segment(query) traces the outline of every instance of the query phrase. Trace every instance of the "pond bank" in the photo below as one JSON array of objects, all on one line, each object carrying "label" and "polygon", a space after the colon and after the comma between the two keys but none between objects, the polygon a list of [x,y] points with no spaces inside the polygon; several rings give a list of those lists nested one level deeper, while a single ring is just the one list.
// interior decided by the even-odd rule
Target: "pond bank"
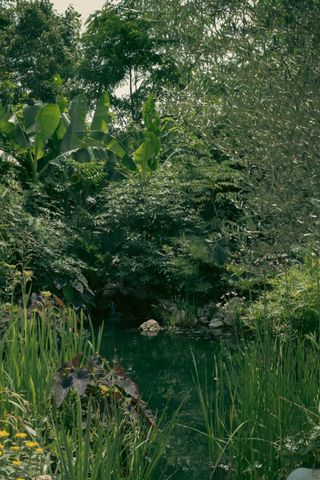
[{"label": "pond bank", "polygon": [[181,334],[165,331],[154,337],[142,336],[136,328],[129,328],[121,323],[112,322],[105,325],[101,348],[101,354],[109,360],[115,360],[121,364],[140,387],[143,398],[148,400],[149,406],[160,413],[167,407],[169,415],[178,409],[182,401],[184,402],[179,423],[183,426],[177,426],[175,430],[166,453],[166,461],[169,473],[174,473],[174,480],[197,480],[201,478],[209,478],[210,470],[207,441],[205,436],[191,429],[203,430],[201,415],[199,409],[199,403],[193,378],[193,367],[192,352],[201,368],[211,370],[215,354],[219,352],[219,342],[208,333],[197,333],[193,332]]},{"label": "pond bank", "polygon": [[[163,460],[174,480],[225,479],[241,478],[255,480],[274,480],[285,479],[290,472],[299,466],[317,468],[318,464],[316,445],[319,440],[319,415],[317,407],[320,373],[318,362],[313,362],[320,349],[315,337],[301,337],[291,341],[267,335],[235,341],[232,337],[218,339],[205,329],[181,332],[166,330],[153,337],[142,336],[136,328],[129,328],[123,324],[111,322],[105,327],[102,342],[102,354],[109,359],[120,363],[140,386],[142,395],[149,402],[149,406],[160,413],[167,409],[169,417],[177,410],[183,400],[181,413]],[[194,360],[198,368],[195,372]]]}]

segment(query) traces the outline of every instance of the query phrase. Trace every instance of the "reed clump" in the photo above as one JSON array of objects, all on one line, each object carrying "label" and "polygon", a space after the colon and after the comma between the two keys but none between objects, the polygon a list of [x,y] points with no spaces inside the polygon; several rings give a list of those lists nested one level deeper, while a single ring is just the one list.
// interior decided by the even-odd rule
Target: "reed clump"
[{"label": "reed clump", "polygon": [[309,335],[290,341],[285,341],[280,337],[275,338],[270,334],[258,335],[254,341],[240,341],[239,350],[235,352],[231,347],[225,346],[223,354],[216,357],[212,372],[203,380],[199,368],[195,364],[195,377],[209,448],[213,476],[224,469],[226,479],[230,478],[275,480],[280,479],[299,466],[306,466],[310,468],[320,467],[320,417],[319,406],[320,394],[319,390],[320,366],[318,362],[320,347],[315,335]]}]

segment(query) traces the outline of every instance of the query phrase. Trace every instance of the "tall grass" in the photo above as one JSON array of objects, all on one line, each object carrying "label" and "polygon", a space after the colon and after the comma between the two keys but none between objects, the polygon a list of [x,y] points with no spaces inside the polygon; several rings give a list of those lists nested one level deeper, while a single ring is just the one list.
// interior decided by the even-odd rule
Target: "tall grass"
[{"label": "tall grass", "polygon": [[56,480],[135,480],[157,480],[162,478],[160,464],[174,421],[168,422],[160,421],[159,425],[149,429],[139,418],[133,418],[130,414],[129,402],[125,398],[110,404],[108,408],[99,405],[99,400],[88,394],[82,400],[75,391],[69,393],[64,403],[58,409],[54,404],[51,393],[53,376],[62,365],[82,352],[84,361],[99,350],[102,330],[95,336],[93,331],[89,332],[84,328],[84,320],[71,309],[64,309],[60,312],[53,308],[30,314],[26,309],[16,310],[8,317],[0,344],[0,428],[14,432],[22,427],[39,441],[47,453],[44,471],[50,472]]},{"label": "tall grass", "polygon": [[71,420],[71,427],[67,430],[64,425],[55,423],[54,429],[56,445],[58,450],[59,464],[57,468],[57,478],[72,480],[159,480],[165,476],[165,472],[161,467],[161,460],[174,424],[174,419],[165,424],[163,417],[157,426],[153,426],[148,429],[128,415],[124,415],[118,405],[114,404],[112,408],[112,415],[106,411],[97,416],[95,403],[90,401],[86,409],[86,418],[85,427],[83,423],[83,408],[78,399]]},{"label": "tall grass", "polygon": [[[25,399],[31,403],[35,412],[40,415],[46,413],[50,400],[53,374],[64,362],[71,359],[82,351],[85,357],[97,350],[99,346],[85,330],[82,316],[79,319],[75,312],[70,309],[63,310],[63,316],[59,316],[54,310],[44,310],[40,315],[35,313],[28,316],[24,308],[18,313],[10,316],[0,344],[0,357],[2,361],[0,367],[0,384],[2,389],[7,388],[12,391],[23,395]],[[0,416],[3,408],[7,408],[4,398],[0,399]]]},{"label": "tall grass", "polygon": [[225,478],[272,480],[284,478],[284,474],[294,467],[307,462],[309,467],[316,466],[319,460],[316,456],[320,435],[318,428],[320,424],[319,402],[320,398],[319,382],[320,378],[319,345],[314,337],[299,339],[293,342],[285,342],[267,335],[263,337],[259,336],[253,343],[243,343],[236,354],[226,346],[223,354],[216,358],[212,374],[204,379],[195,363],[195,378],[212,464],[212,478],[220,469],[225,469]]}]

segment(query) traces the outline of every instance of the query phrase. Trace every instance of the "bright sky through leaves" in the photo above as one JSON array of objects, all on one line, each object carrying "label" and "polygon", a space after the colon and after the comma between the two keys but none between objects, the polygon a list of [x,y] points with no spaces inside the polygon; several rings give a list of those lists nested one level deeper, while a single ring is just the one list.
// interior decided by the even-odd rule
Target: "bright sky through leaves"
[{"label": "bright sky through leaves", "polygon": [[[69,5],[73,5],[76,11],[81,14],[83,24],[84,24],[89,15],[97,10],[101,9],[105,3],[105,0],[72,0],[68,1],[64,0],[51,0],[55,8],[59,13],[63,13]],[[116,95],[122,96],[128,94],[128,85],[123,85],[116,90]]]},{"label": "bright sky through leaves", "polygon": [[51,0],[56,10],[61,13],[68,7],[68,5],[72,4],[77,12],[79,12],[82,16],[82,21],[85,21],[90,14],[97,10],[101,9],[105,2],[105,0],[73,0],[69,1],[63,0]]}]

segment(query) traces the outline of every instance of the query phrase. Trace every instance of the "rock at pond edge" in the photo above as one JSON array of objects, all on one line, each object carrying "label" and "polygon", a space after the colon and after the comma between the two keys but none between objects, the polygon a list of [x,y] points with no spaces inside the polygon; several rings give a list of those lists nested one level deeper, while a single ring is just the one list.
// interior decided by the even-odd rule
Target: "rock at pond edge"
[{"label": "rock at pond edge", "polygon": [[147,335],[153,336],[159,333],[162,329],[158,322],[156,320],[152,319],[151,319],[144,322],[139,326],[139,330],[143,331],[142,332],[142,334]]},{"label": "rock at pond edge", "polygon": [[287,478],[287,480],[320,480],[320,470],[314,470],[306,468],[299,468],[291,472]]}]

